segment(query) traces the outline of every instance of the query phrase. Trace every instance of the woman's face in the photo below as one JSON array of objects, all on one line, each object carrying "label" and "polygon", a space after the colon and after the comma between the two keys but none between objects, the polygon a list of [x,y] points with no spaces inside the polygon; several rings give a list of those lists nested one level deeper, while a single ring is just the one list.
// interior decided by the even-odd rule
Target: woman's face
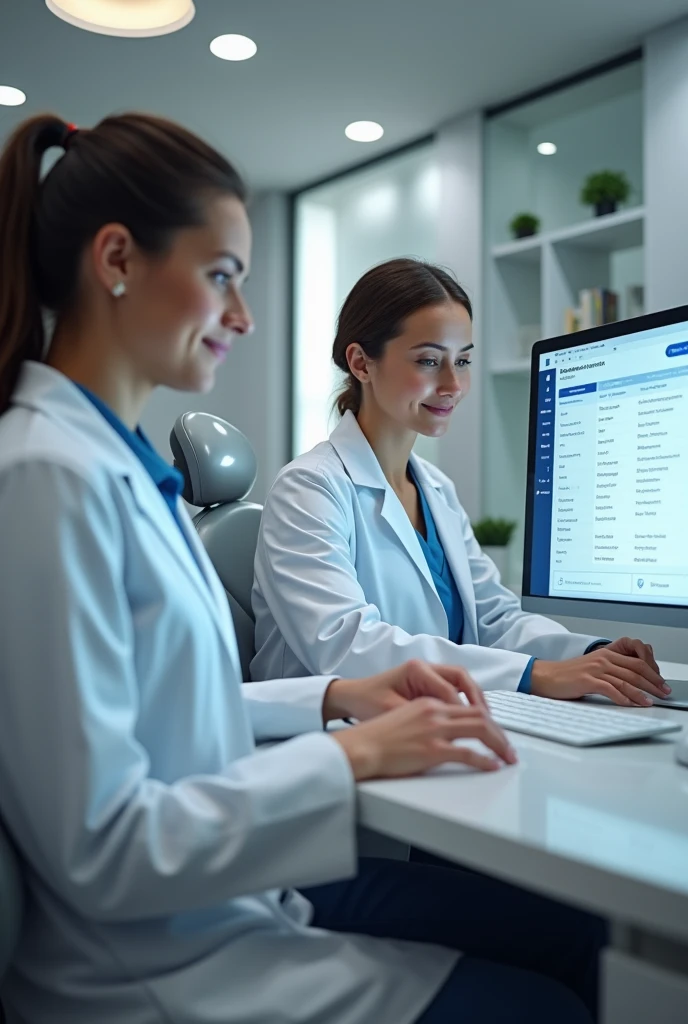
[{"label": "woman's face", "polygon": [[227,355],[235,336],[250,333],[253,328],[252,316],[241,292],[249,267],[251,248],[251,230],[244,205],[235,197],[221,196],[209,202],[206,222],[203,226],[182,229],[176,234],[171,248],[161,257],[150,257],[138,252],[133,258],[125,296],[115,301],[128,323],[120,334],[138,373],[152,385],[164,385],[175,389],[207,392],[214,384],[216,371]]},{"label": "woman's face", "polygon": [[[455,407],[470,390],[470,351],[472,347],[472,324],[467,310],[459,303],[450,300],[443,304],[425,307],[406,318],[401,334],[388,342],[379,360],[365,360],[367,377],[362,378],[368,385],[363,387],[364,406],[377,414],[407,430],[433,437],[441,436],[446,432]],[[358,349],[358,359],[362,354],[360,348],[352,344],[348,351]],[[351,351],[352,369],[356,366],[355,353]]]}]

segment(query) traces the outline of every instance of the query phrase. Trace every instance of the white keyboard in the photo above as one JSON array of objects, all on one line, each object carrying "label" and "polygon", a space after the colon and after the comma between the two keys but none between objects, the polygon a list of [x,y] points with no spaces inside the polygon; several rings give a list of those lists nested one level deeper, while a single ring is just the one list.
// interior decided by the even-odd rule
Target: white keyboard
[{"label": "white keyboard", "polygon": [[630,715],[606,708],[600,709],[574,702],[560,701],[515,691],[486,691],[484,695],[494,719],[503,728],[570,745],[583,747],[653,737],[681,730],[681,725],[673,722],[640,715]]}]

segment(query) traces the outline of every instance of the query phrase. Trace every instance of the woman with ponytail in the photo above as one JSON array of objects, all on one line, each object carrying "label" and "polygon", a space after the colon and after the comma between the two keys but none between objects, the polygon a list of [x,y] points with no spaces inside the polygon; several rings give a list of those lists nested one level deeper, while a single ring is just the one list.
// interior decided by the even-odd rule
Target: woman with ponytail
[{"label": "woman with ponytail", "polygon": [[[80,130],[51,115],[20,124],[0,158],[0,815],[24,866],[27,901],[22,933],[1,997],[10,1024],[163,1024],[412,1024],[443,1024],[461,1017],[502,1020],[503,992],[510,992],[509,1020],[590,1020],[573,988],[592,999],[598,935],[588,923],[573,929],[567,964],[558,981],[481,959],[489,949],[479,928],[479,896],[453,872],[419,865],[356,862],[355,781],[418,772],[447,760],[490,771],[515,758],[472,681],[460,670],[413,662],[365,679],[308,678],[257,684],[245,696],[226,597],[180,500],[180,477],[152,448],[137,423],[155,387],[208,391],[234,337],[250,333],[253,320],[240,291],[250,264],[251,237],[242,180],[227,160],[182,127],[157,118],[132,114],[108,118],[91,130]],[[328,736],[322,725],[347,715],[361,721],[356,727]],[[261,728],[272,738],[299,736],[256,753]],[[65,151],[43,178],[42,157],[55,145]],[[479,736],[491,756],[452,742]],[[470,942],[476,957],[458,955]]]}]

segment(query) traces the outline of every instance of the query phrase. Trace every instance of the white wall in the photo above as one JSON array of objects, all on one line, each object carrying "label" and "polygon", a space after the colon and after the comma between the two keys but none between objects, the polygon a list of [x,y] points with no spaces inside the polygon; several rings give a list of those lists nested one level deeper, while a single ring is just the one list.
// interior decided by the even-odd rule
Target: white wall
[{"label": "white wall", "polygon": [[440,129],[437,142],[437,162],[440,173],[440,210],[437,241],[437,262],[452,269],[472,300],[475,316],[473,337],[476,348],[473,358],[471,393],[454,414],[449,430],[438,449],[438,465],[455,483],[460,500],[471,519],[479,518],[482,508],[483,454],[482,436],[483,363],[481,342],[482,322],[483,199],[483,166],[482,115],[475,113],[449,122]]},{"label": "white wall", "polygon": [[254,234],[251,274],[245,292],[256,321],[256,330],[252,336],[237,339],[230,355],[218,374],[216,386],[210,394],[202,396],[161,389],[154,395],[145,412],[142,425],[156,447],[166,457],[170,457],[169,434],[176,417],[187,409],[212,412],[226,419],[245,433],[255,449],[259,472],[250,498],[262,503],[269,487],[288,456],[287,432],[289,363],[289,271],[288,202],[285,196],[275,193],[258,195],[251,204],[250,213]]},{"label": "white wall", "polygon": [[645,43],[645,113],[646,135],[645,158],[645,194],[649,213],[645,236],[646,252],[646,309],[652,311],[688,303],[688,268],[686,258],[686,248],[688,244],[688,17],[650,35]]},{"label": "white wall", "polygon": [[532,167],[527,155],[528,133],[523,126],[512,123],[506,118],[489,119],[485,125],[485,221],[486,237],[490,244],[508,241],[511,237],[509,225],[515,214],[522,212],[536,212],[532,181]]}]

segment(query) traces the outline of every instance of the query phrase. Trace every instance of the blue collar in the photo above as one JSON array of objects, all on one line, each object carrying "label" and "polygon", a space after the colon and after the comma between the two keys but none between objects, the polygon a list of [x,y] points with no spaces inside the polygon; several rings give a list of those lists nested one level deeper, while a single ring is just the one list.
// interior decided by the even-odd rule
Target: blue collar
[{"label": "blue collar", "polygon": [[84,394],[116,432],[137,456],[158,488],[168,501],[173,500],[182,492],[184,484],[182,474],[168,464],[154,448],[139,426],[135,432],[130,430],[103,400],[85,387],[75,382],[80,391]]}]

